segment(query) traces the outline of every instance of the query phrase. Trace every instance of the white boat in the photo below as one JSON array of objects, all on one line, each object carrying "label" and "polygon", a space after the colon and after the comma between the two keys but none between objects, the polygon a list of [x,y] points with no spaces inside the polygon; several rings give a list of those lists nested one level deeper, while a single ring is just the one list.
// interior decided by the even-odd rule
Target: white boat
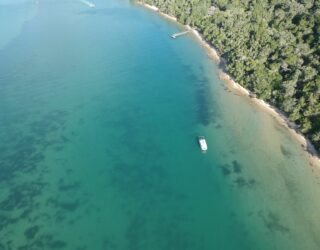
[{"label": "white boat", "polygon": [[199,144],[202,151],[207,151],[208,149],[208,147],[205,139],[204,136],[199,136],[198,139]]}]

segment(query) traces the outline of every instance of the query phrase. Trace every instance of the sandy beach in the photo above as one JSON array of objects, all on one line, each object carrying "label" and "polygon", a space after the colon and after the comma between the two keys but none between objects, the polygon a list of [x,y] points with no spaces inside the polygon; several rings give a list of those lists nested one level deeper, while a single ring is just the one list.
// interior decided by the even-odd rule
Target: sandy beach
[{"label": "sandy beach", "polygon": [[[240,94],[246,98],[251,102],[258,106],[266,112],[273,116],[274,119],[281,125],[287,128],[291,136],[298,141],[303,149],[307,154],[309,160],[312,167],[316,166],[320,169],[320,158],[317,152],[311,142],[297,129],[297,125],[290,121],[286,115],[282,111],[260,99],[256,98],[255,95],[235,81],[224,69],[225,64],[222,60],[217,50],[205,40],[202,36],[197,30],[193,28],[188,25],[182,25],[188,30],[190,30],[193,35],[206,50],[208,54],[208,56],[220,64],[220,71],[219,76],[221,80],[225,81],[227,85],[231,90]],[[138,1],[137,3],[151,10],[156,12],[160,15],[181,25],[183,24],[178,22],[176,17],[166,14],[160,11],[158,7],[151,5]]]},{"label": "sandy beach", "polygon": [[143,5],[145,7],[154,11],[159,11],[159,9],[155,6],[150,5],[145,3],[139,2],[136,3]]}]

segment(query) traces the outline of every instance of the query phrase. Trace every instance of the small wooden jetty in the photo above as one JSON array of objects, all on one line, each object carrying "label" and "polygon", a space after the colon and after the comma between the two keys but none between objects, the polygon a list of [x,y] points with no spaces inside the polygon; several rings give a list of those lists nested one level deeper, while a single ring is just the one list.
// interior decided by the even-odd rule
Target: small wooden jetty
[{"label": "small wooden jetty", "polygon": [[185,31],[177,33],[172,34],[171,37],[174,39],[178,37],[186,34],[190,32],[190,30],[186,30],[188,31]]}]

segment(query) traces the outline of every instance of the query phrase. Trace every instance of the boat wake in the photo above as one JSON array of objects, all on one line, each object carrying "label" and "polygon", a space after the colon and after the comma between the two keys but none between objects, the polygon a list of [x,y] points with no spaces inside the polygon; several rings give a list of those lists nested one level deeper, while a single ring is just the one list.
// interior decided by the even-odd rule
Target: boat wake
[{"label": "boat wake", "polygon": [[80,2],[86,5],[91,8],[94,8],[95,6],[95,4],[91,2],[84,0],[80,0]]}]

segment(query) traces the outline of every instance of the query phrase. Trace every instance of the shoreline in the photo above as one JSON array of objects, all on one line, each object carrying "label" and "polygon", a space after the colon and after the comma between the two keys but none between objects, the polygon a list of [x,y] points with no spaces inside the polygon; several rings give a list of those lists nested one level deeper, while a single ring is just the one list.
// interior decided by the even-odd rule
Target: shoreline
[{"label": "shoreline", "polygon": [[250,91],[242,86],[238,83],[228,74],[224,68],[225,63],[220,56],[216,49],[206,41],[198,31],[188,25],[184,25],[178,22],[176,17],[166,14],[160,11],[158,7],[138,1],[136,3],[155,12],[164,17],[179,24],[184,26],[198,41],[201,46],[205,48],[207,52],[209,57],[216,61],[219,65],[219,78],[225,82],[227,86],[231,88],[234,91],[236,91],[260,108],[273,117],[278,123],[286,128],[290,134],[295,140],[299,142],[303,150],[307,155],[307,157],[311,166],[318,165],[320,168],[320,157],[311,142],[297,129],[297,125],[290,121],[288,117],[281,111],[277,108],[258,98]]},{"label": "shoreline", "polygon": [[243,87],[239,84],[234,81],[226,72],[220,70],[219,78],[226,82],[227,86],[233,91],[237,91],[241,96],[245,97],[252,103],[265,112],[272,116],[272,118],[276,120],[280,125],[285,127],[292,137],[298,142],[299,142],[303,150],[306,154],[311,166],[318,165],[320,168],[320,159],[314,147],[311,143],[301,132],[297,130],[297,125],[290,121],[286,115],[282,111],[275,107],[269,104],[261,99],[256,98],[253,93]]},{"label": "shoreline", "polygon": [[173,16],[166,14],[160,11],[159,8],[153,5],[152,5],[138,1],[136,1],[136,3],[153,11],[158,12],[158,14],[159,14],[165,17],[166,18],[176,22],[180,24],[177,20],[177,18]]}]

